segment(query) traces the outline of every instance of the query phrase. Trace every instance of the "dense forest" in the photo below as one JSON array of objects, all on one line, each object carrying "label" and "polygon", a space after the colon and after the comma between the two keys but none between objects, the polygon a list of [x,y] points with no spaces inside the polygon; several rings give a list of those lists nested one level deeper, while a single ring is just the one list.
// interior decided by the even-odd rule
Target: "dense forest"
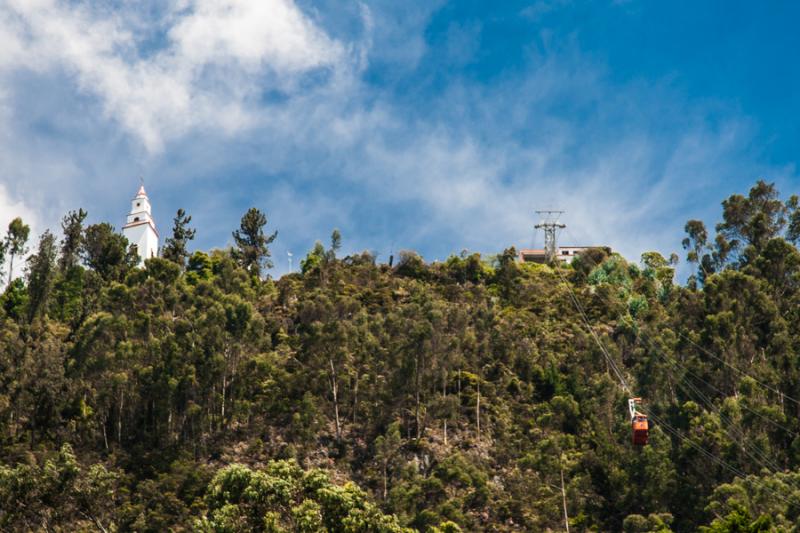
[{"label": "dense forest", "polygon": [[[464,253],[430,264],[413,252],[403,252],[390,266],[367,252],[341,258],[339,231],[307,253],[299,272],[271,278],[269,246],[276,237],[260,210],[245,213],[228,250],[191,251],[191,217],[180,209],[161,255],[139,267],[136,251],[107,223],[87,225],[85,210],[65,215],[59,237],[48,231],[35,240],[23,220],[14,219],[2,244],[3,292],[0,298],[0,531],[303,531],[377,532],[538,531],[715,532],[800,531],[800,252],[800,212],[797,196],[783,200],[774,185],[759,180],[746,195],[734,195],[722,201],[722,219],[710,231],[701,220],[687,222],[683,253],[694,273],[683,285],[674,279],[678,258],[648,251],[636,262],[598,248],[580,255],[569,265],[521,264],[512,247],[492,257]],[[650,417],[649,444],[632,446],[628,397],[642,397],[641,410]],[[22,278],[10,274],[30,249]]]}]

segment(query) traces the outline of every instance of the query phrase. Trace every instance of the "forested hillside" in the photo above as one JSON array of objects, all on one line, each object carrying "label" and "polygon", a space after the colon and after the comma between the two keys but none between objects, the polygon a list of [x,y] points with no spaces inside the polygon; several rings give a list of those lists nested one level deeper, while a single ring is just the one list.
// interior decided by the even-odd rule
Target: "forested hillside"
[{"label": "forested hillside", "polygon": [[[302,262],[302,272],[270,279],[268,246],[274,238],[263,214],[254,208],[244,215],[232,249],[190,253],[191,218],[180,211],[162,255],[139,269],[126,241],[107,224],[86,225],[83,210],[66,215],[61,238],[47,232],[33,242],[22,220],[13,222],[3,246],[4,272],[31,246],[25,277],[11,281],[0,298],[0,531],[564,531],[566,512],[571,531],[796,531],[800,515],[800,254],[794,244],[800,235],[798,198],[782,200],[773,186],[759,181],[746,196],[735,195],[723,201],[723,218],[711,232],[700,220],[687,223],[684,251],[695,272],[684,286],[673,279],[676,259],[650,252],[635,261],[594,249],[567,266],[519,264],[512,248],[490,258],[466,253],[432,265],[406,251],[389,267],[368,253],[341,258],[338,231],[327,245],[318,244]],[[624,381],[651,421],[649,445],[633,447]]]}]

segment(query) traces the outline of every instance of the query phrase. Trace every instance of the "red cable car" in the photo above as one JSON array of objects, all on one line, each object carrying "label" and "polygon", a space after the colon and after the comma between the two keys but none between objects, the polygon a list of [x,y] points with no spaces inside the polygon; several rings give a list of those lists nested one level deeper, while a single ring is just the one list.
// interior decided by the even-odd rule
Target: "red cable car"
[{"label": "red cable car", "polygon": [[632,443],[636,446],[642,446],[647,445],[649,433],[649,423],[646,415],[638,411],[637,407],[641,402],[641,398],[633,398],[629,400],[629,409],[631,417],[632,435]]}]

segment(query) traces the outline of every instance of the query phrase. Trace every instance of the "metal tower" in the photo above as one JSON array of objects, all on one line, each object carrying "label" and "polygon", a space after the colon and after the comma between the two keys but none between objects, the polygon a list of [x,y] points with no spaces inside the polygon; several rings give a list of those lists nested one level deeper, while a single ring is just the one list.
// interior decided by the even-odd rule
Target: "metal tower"
[{"label": "metal tower", "polygon": [[567,226],[557,220],[564,211],[558,210],[539,210],[535,213],[541,216],[541,223],[535,225],[535,229],[543,229],[544,233],[544,245],[546,262],[551,263],[556,259],[557,249],[556,233],[557,229],[562,229]]}]

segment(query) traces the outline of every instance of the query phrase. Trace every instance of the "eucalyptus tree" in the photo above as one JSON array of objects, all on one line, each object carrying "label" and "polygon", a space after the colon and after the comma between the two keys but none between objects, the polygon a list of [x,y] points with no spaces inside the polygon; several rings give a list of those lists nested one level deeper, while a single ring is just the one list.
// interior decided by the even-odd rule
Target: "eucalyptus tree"
[{"label": "eucalyptus tree", "polygon": [[54,235],[48,230],[41,236],[37,253],[28,258],[28,288],[29,298],[28,319],[32,322],[36,317],[47,313],[47,307],[51,295],[56,274],[57,249]]},{"label": "eucalyptus tree", "polygon": [[59,269],[64,272],[77,265],[80,258],[80,254],[84,241],[83,223],[87,216],[87,211],[80,209],[77,211],[70,211],[62,220],[62,227],[63,237],[61,241],[61,255],[59,261]]},{"label": "eucalyptus tree", "polygon": [[26,254],[28,250],[26,245],[28,241],[30,231],[30,227],[24,223],[20,217],[15,217],[9,224],[7,233],[5,238],[4,245],[5,252],[9,257],[9,265],[7,283],[10,285],[12,278],[14,261],[15,257]]}]

